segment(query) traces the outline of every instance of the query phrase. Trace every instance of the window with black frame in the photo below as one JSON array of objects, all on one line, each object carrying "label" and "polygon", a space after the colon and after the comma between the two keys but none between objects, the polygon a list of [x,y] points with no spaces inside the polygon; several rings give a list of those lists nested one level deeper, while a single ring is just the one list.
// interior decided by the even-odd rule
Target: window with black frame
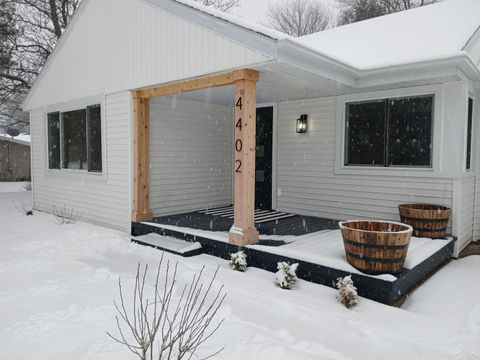
[{"label": "window with black frame", "polygon": [[102,141],[101,118],[101,109],[100,105],[95,105],[84,108],[65,112],[53,112],[47,114],[48,132],[48,145],[49,169],[67,169],[86,170],[90,172],[102,172]]},{"label": "window with black frame", "polygon": [[469,170],[471,169],[471,159],[472,137],[473,115],[473,99],[469,97],[468,102],[468,106],[467,127],[467,140],[466,161],[466,169]]},{"label": "window with black frame", "polygon": [[388,99],[350,103],[346,103],[345,156],[344,165],[349,166],[404,167],[432,167],[432,143],[433,121],[434,95],[422,96]]}]

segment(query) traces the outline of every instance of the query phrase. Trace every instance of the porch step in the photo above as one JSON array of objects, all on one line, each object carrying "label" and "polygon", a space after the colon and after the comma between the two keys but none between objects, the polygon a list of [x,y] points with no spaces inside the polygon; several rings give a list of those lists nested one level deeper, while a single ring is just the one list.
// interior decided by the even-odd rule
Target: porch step
[{"label": "porch step", "polygon": [[163,236],[159,234],[155,233],[147,233],[149,234],[133,237],[131,241],[135,243],[151,247],[185,257],[189,257],[201,254],[203,251],[201,244],[198,242],[191,242],[168,236]]}]

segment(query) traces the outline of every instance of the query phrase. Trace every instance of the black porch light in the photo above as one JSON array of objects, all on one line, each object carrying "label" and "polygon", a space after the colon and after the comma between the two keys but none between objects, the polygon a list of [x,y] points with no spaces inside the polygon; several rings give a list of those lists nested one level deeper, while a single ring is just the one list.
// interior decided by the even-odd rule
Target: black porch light
[{"label": "black porch light", "polygon": [[296,133],[306,133],[307,131],[307,123],[308,115],[304,114],[303,113],[296,121]]}]

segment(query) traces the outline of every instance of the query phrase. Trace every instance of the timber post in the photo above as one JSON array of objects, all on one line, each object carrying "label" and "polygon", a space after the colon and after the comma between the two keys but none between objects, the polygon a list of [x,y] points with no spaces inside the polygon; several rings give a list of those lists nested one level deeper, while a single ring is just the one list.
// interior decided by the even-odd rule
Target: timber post
[{"label": "timber post", "polygon": [[247,68],[226,73],[161,85],[154,87],[137,90],[133,92],[134,104],[134,183],[132,221],[136,222],[152,220],[152,213],[149,202],[149,160],[149,153],[150,149],[149,140],[149,100],[154,97],[163,96],[169,96],[185,92],[229,85],[235,85],[235,115],[234,119],[235,135],[233,143],[235,155],[234,168],[234,224],[229,233],[229,242],[241,246],[258,243],[259,235],[254,224],[255,192],[255,161],[256,139],[256,84],[259,79],[259,72]]},{"label": "timber post", "polygon": [[255,227],[254,221],[255,199],[255,173],[256,131],[256,80],[246,79],[242,79],[235,82],[235,87],[234,146],[235,161],[234,164],[234,223],[229,234],[229,242],[233,244],[241,246],[258,243],[259,239],[259,234]]}]

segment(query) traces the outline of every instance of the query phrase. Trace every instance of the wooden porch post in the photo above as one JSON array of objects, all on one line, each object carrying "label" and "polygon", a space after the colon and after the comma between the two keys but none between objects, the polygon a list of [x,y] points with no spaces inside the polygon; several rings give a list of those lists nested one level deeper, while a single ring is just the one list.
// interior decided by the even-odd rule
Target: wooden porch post
[{"label": "wooden porch post", "polygon": [[134,180],[132,221],[139,222],[152,220],[152,211],[150,210],[149,197],[149,145],[149,99],[141,97],[134,93],[134,129],[133,133],[134,139],[134,144],[133,149],[134,155],[133,159],[134,163]]},{"label": "wooden porch post", "polygon": [[259,234],[255,227],[254,220],[255,198],[255,171],[256,129],[256,83],[258,80],[258,72],[256,77],[244,78],[235,82],[235,88],[236,92],[235,101],[235,113],[234,122],[235,130],[234,145],[235,159],[234,174],[235,178],[234,183],[234,224],[231,229],[229,235],[229,242],[241,246],[258,243],[259,239]]}]

